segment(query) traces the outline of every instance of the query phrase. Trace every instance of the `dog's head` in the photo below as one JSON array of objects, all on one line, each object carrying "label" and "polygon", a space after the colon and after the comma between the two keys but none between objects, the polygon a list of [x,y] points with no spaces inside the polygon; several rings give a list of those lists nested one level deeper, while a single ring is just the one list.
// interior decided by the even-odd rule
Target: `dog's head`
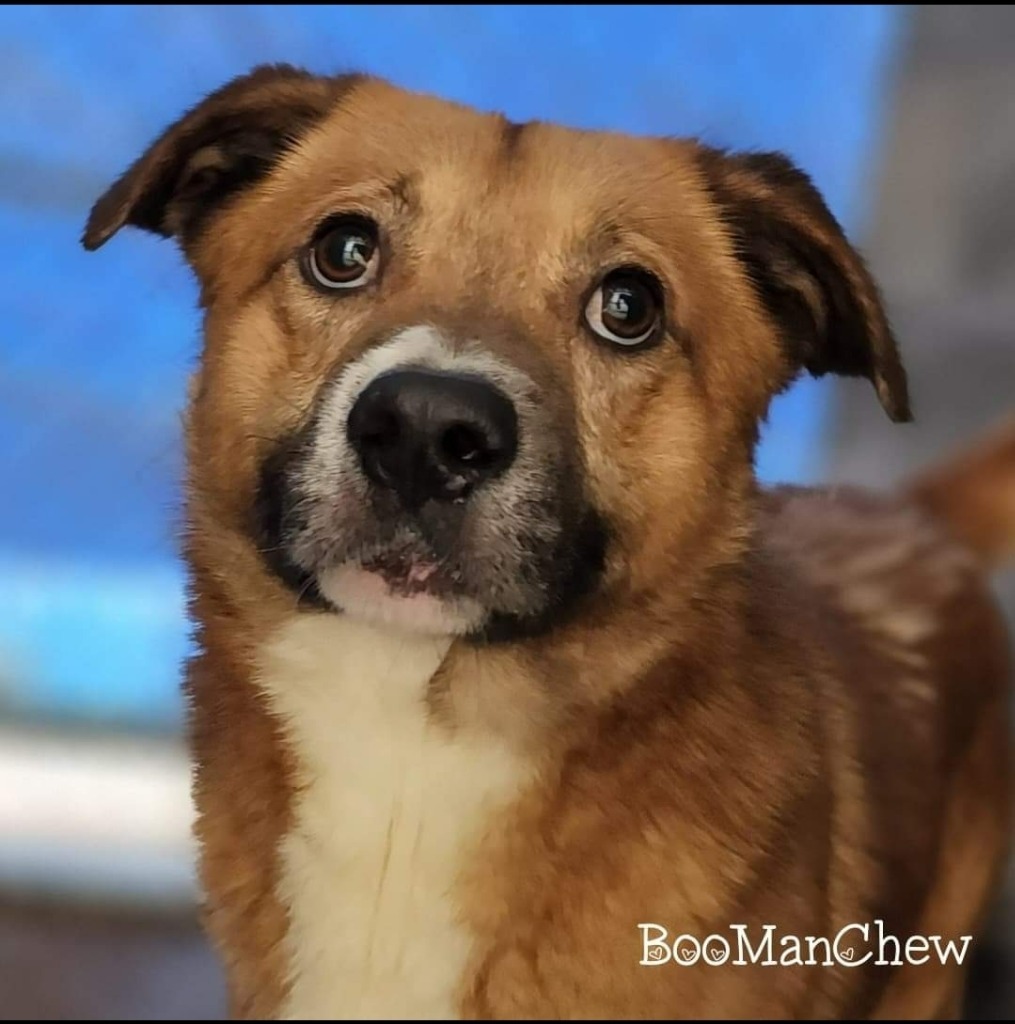
[{"label": "dog's head", "polygon": [[358,76],[324,78],[286,67],[264,67],[211,95],[158,139],[96,205],[86,228],[85,246],[96,249],[127,223],[176,238],[201,280],[207,338],[189,419],[191,511],[197,529],[233,538],[223,551],[257,553],[259,571],[328,607],[425,631],[488,637],[545,629],[596,594],[657,587],[717,531],[731,531],[751,492],[753,447],[770,399],[801,371],[867,376],[892,419],[908,418],[905,377],[873,282],[807,177],[779,155],[731,156],[690,142],[573,131],[543,123],[517,124]]}]

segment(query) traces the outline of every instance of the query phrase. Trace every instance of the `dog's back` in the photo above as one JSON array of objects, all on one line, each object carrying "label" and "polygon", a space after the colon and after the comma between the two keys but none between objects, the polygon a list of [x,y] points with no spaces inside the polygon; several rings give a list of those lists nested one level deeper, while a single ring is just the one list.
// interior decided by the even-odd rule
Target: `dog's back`
[{"label": "dog's back", "polygon": [[[921,476],[899,495],[886,497],[851,488],[816,490],[781,488],[766,497],[765,534],[782,564],[793,564],[813,601],[806,629],[821,641],[832,664],[839,732],[856,740],[833,743],[828,756],[841,759],[833,775],[852,779],[862,795],[855,803],[861,834],[839,837],[844,847],[871,864],[873,871],[855,873],[869,889],[862,895],[871,920],[884,920],[888,934],[955,937],[976,931],[1003,866],[1010,828],[1008,689],[1010,654],[1007,632],[984,571],[1005,558],[1015,538],[1015,427],[1010,425],[984,443]],[[962,973],[957,965],[904,966],[893,979],[876,1011],[882,1017],[953,1014],[960,1006]]]}]

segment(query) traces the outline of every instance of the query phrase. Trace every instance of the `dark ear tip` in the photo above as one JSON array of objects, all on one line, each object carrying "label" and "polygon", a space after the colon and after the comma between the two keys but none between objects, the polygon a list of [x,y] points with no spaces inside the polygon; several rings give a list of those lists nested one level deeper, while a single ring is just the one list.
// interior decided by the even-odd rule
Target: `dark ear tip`
[{"label": "dark ear tip", "polygon": [[905,423],[912,422],[913,418],[908,391],[905,381],[890,383],[882,377],[875,380],[875,387],[880,401],[891,421],[895,423]]},{"label": "dark ear tip", "polygon": [[101,231],[89,222],[81,236],[80,242],[84,249],[90,252],[95,251],[105,244],[111,233]]},{"label": "dark ear tip", "polygon": [[869,376],[883,408],[892,423],[913,423],[913,411],[910,405],[910,385],[905,378],[905,373],[894,349],[894,342],[888,335],[892,350],[885,364]]},{"label": "dark ear tip", "polygon": [[129,209],[129,200],[121,179],[96,201],[91,210],[81,240],[82,244],[86,250],[93,251],[99,248],[113,236],[126,222]]}]

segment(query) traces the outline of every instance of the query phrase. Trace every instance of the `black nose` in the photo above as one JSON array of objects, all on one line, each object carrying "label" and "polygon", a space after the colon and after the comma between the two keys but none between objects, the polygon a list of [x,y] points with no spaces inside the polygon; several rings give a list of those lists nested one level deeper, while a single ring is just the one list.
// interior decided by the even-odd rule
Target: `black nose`
[{"label": "black nose", "polygon": [[428,500],[446,501],[463,500],[478,485],[507,470],[515,457],[518,440],[517,413],[511,401],[493,385],[478,377],[420,369],[405,369],[382,374],[365,388],[350,411],[347,428],[349,440],[361,458],[364,471],[375,483],[395,491],[407,507],[416,508]]}]

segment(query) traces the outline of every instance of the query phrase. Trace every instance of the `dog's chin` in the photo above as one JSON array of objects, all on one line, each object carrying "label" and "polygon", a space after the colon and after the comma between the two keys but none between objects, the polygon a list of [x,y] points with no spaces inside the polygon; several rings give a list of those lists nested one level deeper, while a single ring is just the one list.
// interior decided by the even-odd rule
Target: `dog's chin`
[{"label": "dog's chin", "polygon": [[345,563],[317,573],[317,589],[325,600],[342,613],[369,623],[399,631],[439,637],[451,637],[469,634],[481,628],[488,615],[480,604],[469,597],[441,594],[427,587],[422,579],[393,581],[381,572],[352,563]]}]

